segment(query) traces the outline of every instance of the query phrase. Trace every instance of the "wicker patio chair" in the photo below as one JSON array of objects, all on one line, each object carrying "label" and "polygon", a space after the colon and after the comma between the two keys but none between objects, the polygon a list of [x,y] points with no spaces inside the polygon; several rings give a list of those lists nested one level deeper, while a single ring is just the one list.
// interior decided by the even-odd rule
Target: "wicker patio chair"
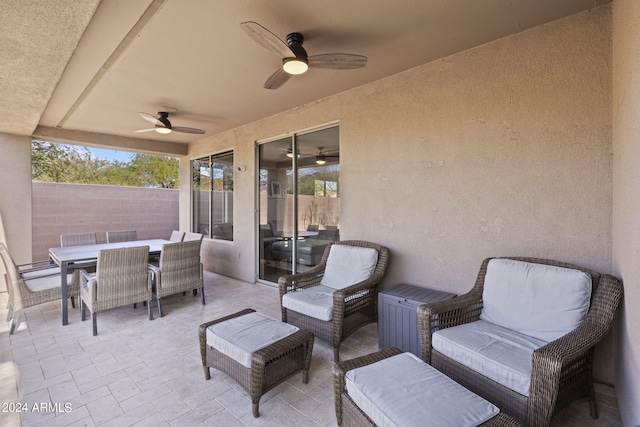
[{"label": "wicker patio chair", "polygon": [[186,232],[184,236],[182,241],[195,241],[193,240],[202,241],[203,239],[203,234],[190,232]]},{"label": "wicker patio chair", "polygon": [[182,242],[184,238],[185,234],[186,233],[177,230],[173,230],[169,239],[170,241],[175,242]]},{"label": "wicker patio chair", "polygon": [[[14,333],[20,322],[20,316],[23,310],[29,307],[48,302],[58,301],[62,299],[60,268],[52,264],[47,260],[20,265],[16,265],[6,246],[0,242],[0,253],[6,273],[5,277],[9,298],[7,321],[12,320],[10,335]],[[79,295],[78,273],[68,275],[68,294],[71,299]]]},{"label": "wicker patio chair", "polygon": [[60,236],[60,241],[61,247],[66,247],[86,245],[97,244],[96,232],[90,232],[88,233],[84,233],[64,234]]},{"label": "wicker patio chair", "polygon": [[125,230],[121,231],[107,231],[106,233],[107,243],[114,243],[132,241],[138,240],[137,236],[137,232],[134,230]]},{"label": "wicker patio chair", "polygon": [[201,245],[200,241],[188,241],[186,242],[179,242],[163,245],[160,256],[159,262],[159,266],[149,265],[149,269],[153,274],[153,293],[157,299],[158,308],[160,317],[163,317],[162,302],[163,297],[173,294],[200,289],[200,297],[202,305],[205,305],[204,285],[203,276],[203,266],[200,260],[200,249]]},{"label": "wicker patio chair", "polygon": [[[65,234],[60,236],[60,241],[61,247],[67,247],[87,245],[97,244],[96,232],[90,232],[88,233],[83,233]],[[95,263],[77,263],[72,266],[71,271],[75,270],[84,269],[90,272],[95,272]]]},{"label": "wicker patio chair", "polygon": [[147,301],[149,320],[153,320],[152,303],[152,289],[151,274],[148,269],[149,246],[101,250],[98,255],[96,274],[92,275],[81,269],[80,279],[81,311],[82,320],[86,320],[86,307],[91,312],[93,324],[93,335],[97,336],[97,312],[143,301]]},{"label": "wicker patio chair", "polygon": [[446,301],[423,305],[418,308],[418,321],[423,359],[459,383],[490,401],[525,425],[536,426],[546,426],[550,424],[552,415],[576,399],[585,398],[589,400],[591,417],[598,418],[592,379],[592,366],[594,347],[609,332],[617,306],[623,294],[623,286],[618,278],[581,267],[556,261],[533,258],[510,257],[505,259],[579,270],[591,276],[592,287],[590,304],[586,316],[576,329],[533,351],[529,397],[514,391],[445,356],[432,348],[432,334],[436,331],[479,320],[483,305],[483,290],[490,257],[482,263],[475,285],[468,293]]},{"label": "wicker patio chair", "polygon": [[[376,424],[356,404],[352,399],[347,392],[346,387],[345,375],[350,370],[370,365],[385,359],[403,353],[397,348],[391,347],[363,356],[339,362],[333,365],[333,371],[334,400],[337,424],[343,427],[376,427]],[[520,425],[513,418],[501,412],[500,413],[481,425],[487,427],[516,427]],[[428,419],[423,425],[429,425]]]},{"label": "wicker patio chair", "polygon": [[[282,321],[312,332],[316,337],[332,345],[334,352],[334,361],[339,361],[339,348],[341,343],[356,330],[365,325],[377,321],[378,284],[385,274],[389,256],[388,248],[369,242],[353,240],[328,243],[320,263],[310,270],[298,274],[279,277],[279,289],[282,317]],[[355,248],[369,248],[377,251],[377,261],[371,275],[366,279],[359,282],[333,292],[330,320],[324,320],[286,308],[283,304],[283,298],[288,294],[315,287],[320,286],[326,271],[327,263],[333,245],[347,246]]]}]

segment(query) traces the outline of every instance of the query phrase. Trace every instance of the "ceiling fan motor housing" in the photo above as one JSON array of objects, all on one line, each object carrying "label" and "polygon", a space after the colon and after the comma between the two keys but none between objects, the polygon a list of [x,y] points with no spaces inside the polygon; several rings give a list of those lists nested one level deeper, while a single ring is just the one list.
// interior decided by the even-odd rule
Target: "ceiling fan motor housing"
[{"label": "ceiling fan motor housing", "polygon": [[168,119],[168,112],[158,112],[158,120],[163,123],[164,126],[170,129],[171,128],[171,124]]}]

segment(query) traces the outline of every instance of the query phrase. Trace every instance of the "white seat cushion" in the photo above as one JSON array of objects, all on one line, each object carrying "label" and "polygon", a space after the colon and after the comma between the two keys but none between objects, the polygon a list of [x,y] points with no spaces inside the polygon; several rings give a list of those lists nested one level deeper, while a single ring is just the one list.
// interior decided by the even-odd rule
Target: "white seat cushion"
[{"label": "white seat cushion", "polygon": [[481,319],[548,342],[552,341],[570,332],[582,323],[589,309],[592,286],[591,276],[579,270],[507,259],[494,259],[489,262],[485,278],[483,294],[483,307]]},{"label": "white seat cushion", "polygon": [[47,268],[28,270],[20,271],[21,276],[26,280],[29,280],[34,278],[47,276],[54,275],[60,275],[61,271],[60,267],[53,266],[51,267],[45,267]]},{"label": "white seat cushion", "polygon": [[[57,288],[61,288],[61,278],[60,274],[51,275],[37,276],[34,278],[28,280],[24,280],[25,284],[30,291],[35,292]],[[73,276],[70,273],[67,277],[67,283],[71,285]]]},{"label": "white seat cushion", "polygon": [[253,353],[290,335],[300,329],[296,327],[279,321],[259,313],[253,312],[212,325],[206,331],[207,344],[246,367],[251,369],[251,362]]},{"label": "white seat cushion", "polygon": [[284,295],[282,301],[282,305],[286,308],[323,321],[328,321],[332,319],[333,297],[335,289],[322,285],[310,287],[294,292],[290,292]]},{"label": "white seat cushion", "polygon": [[432,345],[435,350],[452,359],[522,395],[528,396],[530,388],[532,352],[547,342],[480,320],[475,322],[436,331],[432,337]]},{"label": "white seat cushion", "polygon": [[327,261],[324,274],[320,284],[338,290],[353,285],[370,278],[374,271],[377,264],[378,256],[377,249],[360,247],[346,245],[334,244],[331,248]]},{"label": "white seat cushion", "polygon": [[403,353],[366,366],[346,372],[346,389],[348,394],[360,409],[364,412],[380,427],[395,426],[409,427],[430,425],[435,426],[475,426],[489,420],[499,413],[498,408],[455,382],[410,353]]}]

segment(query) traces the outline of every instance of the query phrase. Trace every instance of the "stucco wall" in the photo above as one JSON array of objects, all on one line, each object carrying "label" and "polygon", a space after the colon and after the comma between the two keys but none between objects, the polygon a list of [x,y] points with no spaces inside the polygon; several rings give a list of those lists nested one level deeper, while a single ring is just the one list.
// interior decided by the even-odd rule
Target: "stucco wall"
[{"label": "stucco wall", "polygon": [[60,234],[96,232],[98,243],[106,242],[106,231],[119,230],[136,230],[139,239],[156,238],[169,238],[171,231],[179,228],[178,212],[178,190],[96,185],[45,183],[33,182],[33,259],[48,259],[48,248],[60,246]]},{"label": "stucco wall", "polygon": [[[31,259],[31,163],[30,159],[31,153],[31,139],[27,137],[0,133],[0,218],[4,231],[0,237],[5,245],[10,248],[12,255],[17,263],[25,263]],[[0,280],[0,292],[6,292],[6,286],[4,280]],[[0,264],[0,274],[4,275],[4,266]]]},{"label": "stucco wall", "polygon": [[640,120],[640,27],[640,3],[636,0],[615,0],[613,7],[613,140],[614,162],[613,223],[613,246],[614,268],[617,275],[623,279],[625,293],[620,312],[620,321],[616,344],[617,351],[615,380],[621,416],[625,426],[640,425],[640,311],[640,208]]},{"label": "stucco wall", "polygon": [[23,263],[31,260],[31,137],[5,134],[0,133],[0,212],[2,216],[8,246],[17,263]]},{"label": "stucco wall", "polygon": [[[255,141],[338,120],[340,125],[341,180],[341,239],[368,239],[389,246],[392,258],[382,288],[402,281],[463,294],[471,287],[483,258],[490,256],[518,255],[554,258],[611,273],[611,204],[612,182],[611,123],[611,7],[601,7],[512,36],[311,104],[208,138],[190,147],[190,158],[234,148],[236,164],[248,166],[246,172],[236,173],[235,242],[204,242],[206,263],[215,271],[250,281],[255,280]],[[610,379],[609,346],[604,361],[598,361],[599,376]]]}]

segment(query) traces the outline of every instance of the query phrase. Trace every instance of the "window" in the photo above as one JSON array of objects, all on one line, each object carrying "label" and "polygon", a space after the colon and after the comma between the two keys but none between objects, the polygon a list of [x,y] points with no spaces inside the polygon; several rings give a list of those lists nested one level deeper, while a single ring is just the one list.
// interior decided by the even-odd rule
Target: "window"
[{"label": "window", "polygon": [[197,159],[192,161],[193,192],[192,201],[192,230],[210,238],[226,240],[233,240],[233,198],[234,182],[233,151],[221,153]]}]

